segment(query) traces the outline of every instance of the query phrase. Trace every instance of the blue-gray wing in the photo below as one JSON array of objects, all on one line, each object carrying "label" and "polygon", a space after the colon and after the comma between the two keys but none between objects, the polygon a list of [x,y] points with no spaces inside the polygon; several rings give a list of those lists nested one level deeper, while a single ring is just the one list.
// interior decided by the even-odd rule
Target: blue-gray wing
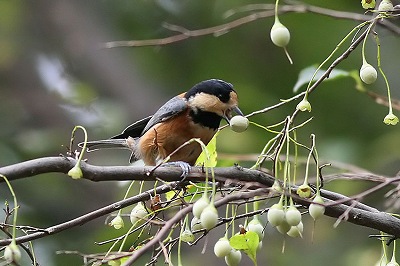
[{"label": "blue-gray wing", "polygon": [[125,129],[124,129],[122,133],[115,136],[111,137],[111,139],[126,139],[129,137],[136,138],[140,137],[144,129],[150,120],[151,120],[152,116],[148,116],[148,117],[141,119],[130,125]]},{"label": "blue-gray wing", "polygon": [[[163,105],[153,116],[149,116],[137,121],[126,128],[122,133],[105,140],[87,142],[87,146],[88,150],[96,150],[102,148],[127,148],[132,149],[132,147],[127,143],[127,139],[131,138],[136,139],[140,137],[156,124],[160,123],[169,119],[181,113],[186,110],[187,106],[186,102],[182,97],[176,96]],[[131,156],[130,162],[140,159],[136,157],[134,151]],[[80,143],[79,146],[82,147],[84,143]]]},{"label": "blue-gray wing", "polygon": [[167,120],[181,113],[186,110],[187,106],[187,104],[184,98],[177,96],[171,99],[162,106],[160,108],[151,118],[146,125],[143,131],[142,130],[142,135],[155,125],[162,122]]}]

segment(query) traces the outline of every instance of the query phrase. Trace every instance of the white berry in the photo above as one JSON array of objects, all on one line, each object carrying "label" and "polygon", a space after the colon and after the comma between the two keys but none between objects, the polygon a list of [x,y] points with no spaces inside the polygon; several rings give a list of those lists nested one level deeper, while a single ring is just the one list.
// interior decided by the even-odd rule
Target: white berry
[{"label": "white berry", "polygon": [[189,229],[185,229],[182,233],[180,237],[182,241],[187,243],[192,242],[195,240],[195,236],[194,235]]},{"label": "white berry", "polygon": [[382,0],[378,7],[378,11],[380,12],[393,11],[394,7],[391,1],[389,0]]},{"label": "white berry", "polygon": [[295,207],[294,206],[290,206],[287,210],[285,214],[285,217],[288,224],[292,226],[296,226],[300,223],[301,219],[301,214],[299,210]]},{"label": "white berry", "polygon": [[257,233],[259,237],[259,241],[261,241],[263,239],[264,235],[264,228],[262,224],[260,222],[257,217],[254,217],[249,223],[247,226],[247,231],[251,231]]},{"label": "white berry", "polygon": [[192,211],[194,216],[198,218],[200,218],[200,216],[203,210],[209,205],[209,201],[207,197],[203,196],[201,198],[194,203]]},{"label": "white berry", "polygon": [[231,252],[232,248],[230,245],[229,241],[226,237],[222,237],[224,238],[221,238],[215,243],[214,248],[214,252],[217,257],[221,258],[226,256]]},{"label": "white berry", "polygon": [[[323,204],[324,202],[324,201],[320,195],[316,195],[313,201],[315,203],[311,203],[309,207],[309,213],[312,217],[315,220],[319,218],[323,215],[325,211],[325,207],[319,204]],[[316,203],[320,203],[318,204],[314,204]]]},{"label": "white berry", "polygon": [[140,202],[133,208],[130,214],[130,220],[133,225],[134,225],[139,221],[143,219],[148,213],[142,203]]},{"label": "white berry", "polygon": [[377,78],[377,72],[375,68],[371,65],[365,62],[360,69],[360,77],[363,82],[367,84],[371,84],[375,82]]},{"label": "white berry", "polygon": [[278,203],[270,207],[269,211],[268,209],[267,218],[268,220],[271,225],[276,226],[280,225],[284,220],[285,216],[285,212],[284,212],[282,204]]},{"label": "white berry", "polygon": [[209,230],[216,226],[216,225],[218,221],[218,214],[217,210],[211,202],[202,212],[200,216],[200,220],[201,224],[205,229]]},{"label": "white berry", "polygon": [[198,217],[193,217],[193,219],[191,221],[191,230],[194,231],[200,230],[204,228],[202,226],[200,220]]},{"label": "white berry", "polygon": [[232,117],[229,123],[232,130],[238,133],[245,132],[243,131],[247,130],[249,124],[249,120],[246,117],[238,115],[233,117]]},{"label": "white berry", "polygon": [[304,228],[304,226],[302,222],[300,220],[300,223],[298,225],[294,226],[293,225],[287,233],[288,236],[289,234],[289,236],[294,238],[298,237],[302,237],[303,232]]},{"label": "white berry", "polygon": [[290,40],[290,33],[287,27],[286,27],[282,24],[279,22],[275,22],[272,28],[271,27],[270,36],[272,41],[276,46],[281,47],[286,47],[288,44]]},{"label": "white berry", "polygon": [[232,249],[230,253],[226,256],[225,257],[225,261],[228,266],[238,266],[241,260],[242,256],[240,251]]},{"label": "white berry", "polygon": [[276,227],[278,231],[282,234],[286,234],[291,228],[291,226],[287,223],[288,222],[284,219],[282,223]]},{"label": "white berry", "polygon": [[6,247],[4,251],[4,256],[5,260],[9,263],[14,263],[12,262],[18,263],[21,259],[21,253],[18,247],[15,243],[16,242],[13,242],[7,246]]},{"label": "white berry", "polygon": [[118,230],[119,229],[123,228],[124,226],[124,222],[121,216],[119,214],[114,218],[112,219],[109,225],[114,227],[114,228]]}]

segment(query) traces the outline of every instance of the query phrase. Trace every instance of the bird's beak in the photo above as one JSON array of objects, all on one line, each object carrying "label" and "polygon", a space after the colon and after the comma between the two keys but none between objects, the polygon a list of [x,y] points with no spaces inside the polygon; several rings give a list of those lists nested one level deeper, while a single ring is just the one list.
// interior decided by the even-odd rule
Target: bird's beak
[{"label": "bird's beak", "polygon": [[244,115],[240,109],[236,106],[232,109],[232,110],[238,114],[239,115],[244,116]]},{"label": "bird's beak", "polygon": [[244,115],[240,109],[237,106],[233,107],[233,108],[226,111],[223,116],[224,120],[226,120],[229,125],[230,120],[233,116],[232,115],[232,111],[239,115],[244,116]]}]

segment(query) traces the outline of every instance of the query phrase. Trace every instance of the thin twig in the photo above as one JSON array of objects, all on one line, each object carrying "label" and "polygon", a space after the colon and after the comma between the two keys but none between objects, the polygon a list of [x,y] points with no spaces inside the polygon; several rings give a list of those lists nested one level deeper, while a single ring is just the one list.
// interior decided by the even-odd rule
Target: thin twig
[{"label": "thin twig", "polygon": [[[273,17],[275,14],[274,9],[274,5],[270,5],[259,5],[257,9],[267,9],[267,11],[255,12],[254,13],[227,23],[212,27],[196,30],[190,30],[181,26],[164,23],[164,27],[174,32],[179,32],[179,34],[163,38],[144,40],[118,41],[107,42],[103,46],[104,48],[127,47],[159,46],[167,45],[185,40],[190,38],[210,35],[219,36],[228,32],[233,29],[254,21],[262,18]],[[367,15],[356,13],[333,10],[310,5],[300,4],[302,5],[284,5],[280,6],[279,11],[281,13],[289,13],[293,12],[298,13],[313,13],[327,16],[342,19],[346,19],[356,21],[368,21],[371,17]],[[377,23],[398,35],[400,35],[400,28],[389,21],[385,20],[382,20]]]},{"label": "thin twig", "polygon": [[[151,189],[136,196],[119,201],[112,204],[96,210],[71,220],[54,226],[49,227],[45,229],[22,236],[16,238],[16,243],[21,243],[44,237],[50,235],[55,234],[73,227],[81,225],[100,217],[120,209],[131,205],[136,203],[150,199],[150,195],[154,195],[153,194],[155,190],[157,194],[163,194],[171,190],[171,186],[163,185],[155,189]],[[11,241],[11,239],[2,239],[0,242],[0,246],[8,245]]]},{"label": "thin twig", "polygon": [[[156,235],[148,242],[142,247],[138,250],[135,251],[132,255],[123,265],[124,266],[132,265],[137,259],[164,237],[165,234],[176,224],[180,222],[180,220],[184,218],[188,213],[192,211],[192,205],[188,205],[190,206],[185,207],[179,211],[169,220],[166,223]],[[216,200],[214,204],[217,208],[231,201],[236,200],[242,198],[251,198],[261,193],[265,193],[265,189],[258,189],[253,191],[233,194],[227,195],[226,197]]]}]

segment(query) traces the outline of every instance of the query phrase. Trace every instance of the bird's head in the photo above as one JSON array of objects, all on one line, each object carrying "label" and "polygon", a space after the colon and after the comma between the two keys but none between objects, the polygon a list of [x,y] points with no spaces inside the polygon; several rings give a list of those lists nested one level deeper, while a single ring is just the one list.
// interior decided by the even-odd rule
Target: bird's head
[{"label": "bird's head", "polygon": [[210,79],[199,83],[192,87],[184,96],[187,100],[188,104],[192,109],[196,109],[200,110],[204,112],[213,113],[224,119],[229,123],[229,121],[232,117],[232,113],[233,111],[240,115],[244,115],[238,107],[238,97],[234,89],[232,84],[218,79]]}]

